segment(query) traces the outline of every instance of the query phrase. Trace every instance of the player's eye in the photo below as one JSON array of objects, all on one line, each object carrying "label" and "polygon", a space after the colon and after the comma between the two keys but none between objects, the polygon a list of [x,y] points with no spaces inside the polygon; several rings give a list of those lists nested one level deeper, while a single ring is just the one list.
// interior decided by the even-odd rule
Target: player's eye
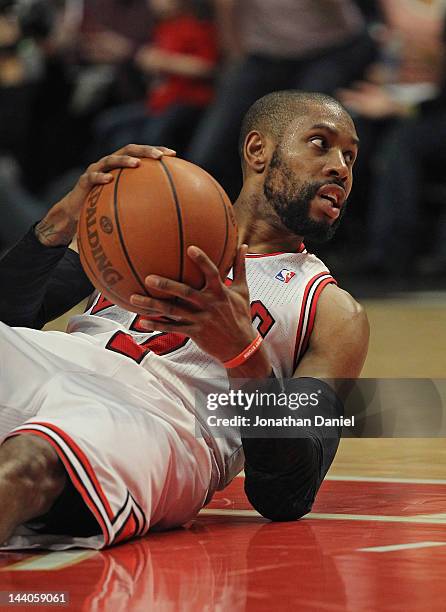
[{"label": "player's eye", "polygon": [[345,161],[349,164],[353,164],[355,160],[355,154],[351,151],[346,151],[348,152],[344,152],[344,157]]},{"label": "player's eye", "polygon": [[322,151],[326,151],[328,148],[328,144],[327,139],[322,137],[323,136],[313,136],[310,138],[310,142],[316,146],[316,147]]},{"label": "player's eye", "polygon": [[325,150],[327,147],[327,142],[325,138],[318,136],[314,136],[309,140],[319,148]]}]

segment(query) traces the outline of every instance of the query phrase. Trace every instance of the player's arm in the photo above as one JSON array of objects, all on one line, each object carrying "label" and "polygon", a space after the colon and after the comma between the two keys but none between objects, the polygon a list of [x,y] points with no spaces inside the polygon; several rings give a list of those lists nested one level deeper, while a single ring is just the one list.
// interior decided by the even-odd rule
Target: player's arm
[{"label": "player's arm", "polygon": [[46,323],[67,311],[91,293],[94,289],[82,270],[78,254],[68,248],[76,233],[78,220],[83,203],[90,190],[95,185],[109,183],[113,180],[112,169],[139,166],[139,158],[148,157],[157,159],[164,155],[174,155],[175,151],[162,147],[154,147],[142,145],[128,145],[115,153],[105,157],[88,167],[75,186],[65,197],[51,208],[45,217],[33,228],[10,250],[0,259],[0,320],[12,326],[42,327]]},{"label": "player's arm", "polygon": [[[342,401],[349,389],[349,382],[359,376],[367,354],[369,330],[366,314],[360,305],[346,292],[333,285],[328,285],[319,298],[315,323],[308,349],[293,375],[297,379],[292,390],[310,395],[316,393],[319,399],[317,414],[326,417],[339,417],[342,413]],[[323,432],[317,432],[306,437],[277,439],[272,438],[252,439],[243,439],[245,458],[245,491],[251,503],[263,515],[273,520],[294,520],[309,512],[315,495],[335,455],[338,443],[337,438],[323,440]]]},{"label": "player's arm", "polygon": [[[217,268],[201,250],[189,248],[188,254],[204,274],[207,282],[201,291],[169,279],[153,276],[146,278],[147,288],[161,290],[176,300],[161,300],[140,295],[132,297],[132,303],[149,321],[139,323],[149,329],[167,332],[180,332],[192,338],[199,347],[225,364],[238,356],[255,340],[256,334],[251,319],[244,261],[246,246],[241,246],[234,267],[234,280],[229,288],[221,281]],[[307,513],[337,447],[337,440],[331,445],[330,458],[325,457],[320,444],[308,436],[298,439],[242,438],[245,455],[245,489],[252,504],[263,515],[274,520],[293,520]],[[364,311],[347,293],[333,286],[327,286],[319,299],[315,324],[308,349],[295,373],[299,391],[309,393],[323,389],[318,408],[326,414],[339,414],[339,379],[357,378],[364,363],[368,344],[368,323]],[[227,369],[229,379],[264,379],[271,378],[272,391],[277,386],[267,352],[261,345],[259,349],[236,367]],[[158,319],[160,315],[171,317],[170,321]]]},{"label": "player's arm", "polygon": [[0,261],[0,285],[2,289],[0,297],[0,320],[8,325],[40,328],[47,322],[70,309],[92,292],[92,286],[80,267],[78,255],[64,246],[50,248],[41,244],[37,238],[34,226]]},{"label": "player's arm", "polygon": [[294,377],[310,377],[327,380],[336,392],[342,394],[344,386],[343,379],[356,379],[359,375],[364,364],[367,353],[369,337],[369,328],[367,316],[362,306],[347,292],[333,284],[326,287],[319,298],[315,322],[308,349],[295,372]]}]

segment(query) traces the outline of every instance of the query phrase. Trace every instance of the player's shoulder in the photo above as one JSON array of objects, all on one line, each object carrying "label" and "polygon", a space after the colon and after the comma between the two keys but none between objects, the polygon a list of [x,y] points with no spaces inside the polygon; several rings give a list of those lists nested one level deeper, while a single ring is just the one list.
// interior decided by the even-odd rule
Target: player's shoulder
[{"label": "player's shoulder", "polygon": [[323,291],[320,296],[318,304],[315,325],[315,330],[316,336],[320,336],[335,338],[342,343],[345,341],[351,342],[352,338],[361,339],[367,339],[369,335],[369,324],[366,312],[362,305],[346,291],[334,284],[329,284]]},{"label": "player's shoulder", "polygon": [[310,339],[308,350],[298,369],[301,376],[303,372],[318,372],[317,377],[337,379],[355,378],[359,375],[366,357],[369,341],[369,327],[367,318],[364,308],[346,291],[331,283],[323,289],[318,302],[314,326]]},{"label": "player's shoulder", "polygon": [[360,316],[365,315],[365,310],[362,304],[361,304],[349,293],[335,284],[330,284],[325,289],[320,296],[319,305],[324,308],[332,312],[336,312],[343,313],[350,316]]}]

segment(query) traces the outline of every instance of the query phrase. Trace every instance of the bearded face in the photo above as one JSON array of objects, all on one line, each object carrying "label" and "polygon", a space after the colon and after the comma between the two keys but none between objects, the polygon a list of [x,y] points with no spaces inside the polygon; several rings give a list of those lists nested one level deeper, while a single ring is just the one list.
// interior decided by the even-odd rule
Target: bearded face
[{"label": "bearded face", "polygon": [[324,242],[332,238],[338,227],[345,212],[346,206],[344,204],[337,219],[333,221],[329,219],[315,219],[311,214],[312,203],[322,186],[329,184],[336,184],[343,188],[342,182],[338,179],[334,178],[324,181],[300,181],[284,160],[278,145],[274,152],[264,183],[264,194],[267,201],[285,227],[294,234],[310,239],[314,242]]}]

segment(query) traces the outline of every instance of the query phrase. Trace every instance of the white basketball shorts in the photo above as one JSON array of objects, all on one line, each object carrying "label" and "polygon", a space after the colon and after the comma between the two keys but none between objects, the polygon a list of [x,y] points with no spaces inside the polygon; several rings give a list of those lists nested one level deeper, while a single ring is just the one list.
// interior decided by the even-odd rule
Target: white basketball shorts
[{"label": "white basketball shorts", "polygon": [[101,535],[84,538],[37,533],[25,526],[19,527],[3,548],[39,547],[57,549],[79,546],[99,549],[145,533],[151,528],[165,529],[181,525],[193,518],[211,496],[218,480],[215,460],[203,438],[196,435],[195,415],[186,410],[180,399],[165,389],[160,381],[125,357],[116,354],[79,337],[59,332],[44,332],[22,328],[10,328],[0,322],[0,442],[10,435],[35,435],[48,441],[56,451],[71,481],[100,526]]}]

